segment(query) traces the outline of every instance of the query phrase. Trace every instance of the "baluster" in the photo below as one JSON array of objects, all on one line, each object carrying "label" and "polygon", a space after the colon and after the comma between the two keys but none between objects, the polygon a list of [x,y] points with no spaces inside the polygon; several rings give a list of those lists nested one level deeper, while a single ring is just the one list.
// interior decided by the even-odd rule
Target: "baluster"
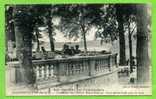
[{"label": "baluster", "polygon": [[101,71],[103,71],[103,59],[101,59]]},{"label": "baluster", "polygon": [[81,67],[81,74],[83,71],[83,61],[80,63]]},{"label": "baluster", "polygon": [[72,75],[72,67],[70,63],[68,64],[69,70],[69,75]]},{"label": "baluster", "polygon": [[104,71],[104,59],[102,59],[102,71]]},{"label": "baluster", "polygon": [[43,76],[45,80],[46,78],[46,65],[44,65],[43,68],[43,74],[44,72]]},{"label": "baluster", "polygon": [[82,71],[83,73],[85,69],[84,65],[85,66],[83,61],[82,63]]},{"label": "baluster", "polygon": [[68,75],[70,75],[70,65],[66,63],[66,64],[68,71]]},{"label": "baluster", "polygon": [[102,62],[103,70],[105,70],[104,66],[105,68],[105,60],[104,58]]},{"label": "baluster", "polygon": [[109,56],[108,60],[109,64],[108,66],[109,70],[110,72],[111,70],[112,63],[111,60],[112,56]]},{"label": "baluster", "polygon": [[46,79],[50,78],[49,77],[49,67],[48,69],[49,65],[48,63],[46,66]]},{"label": "baluster", "polygon": [[98,71],[98,67],[97,64],[98,66],[96,59],[95,62],[95,70]]},{"label": "baluster", "polygon": [[44,66],[42,64],[41,69],[41,78],[44,79]]},{"label": "baluster", "polygon": [[95,60],[95,71],[97,71],[97,64]]},{"label": "baluster", "polygon": [[69,74],[68,66],[65,62],[64,65],[66,69],[65,68],[66,72],[65,73],[67,77]]},{"label": "baluster", "polygon": [[102,71],[102,60],[101,59],[99,60],[100,64],[100,71]]},{"label": "baluster", "polygon": [[107,72],[109,70],[109,66],[108,59],[106,61],[106,66],[105,67]]},{"label": "baluster", "polygon": [[72,74],[72,66],[69,62],[68,67],[69,65],[69,72],[71,76]]},{"label": "baluster", "polygon": [[102,62],[100,58],[99,62],[100,61],[100,71],[102,71],[102,63],[101,62]]},{"label": "baluster", "polygon": [[36,66],[35,71],[36,69],[36,80],[39,80],[40,78],[39,70],[39,66]]},{"label": "baluster", "polygon": [[106,69],[108,65],[108,61],[107,60],[109,59],[106,59],[105,62],[105,67]]},{"label": "baluster", "polygon": [[77,63],[77,68],[78,70],[77,71],[79,75],[80,73],[80,63]]},{"label": "baluster", "polygon": [[81,71],[81,66],[79,62],[78,64],[78,68],[79,68],[78,72],[80,75]]},{"label": "baluster", "polygon": [[48,77],[51,78],[51,65],[49,63],[48,68]]},{"label": "baluster", "polygon": [[77,73],[80,74],[80,65],[79,64],[81,63],[77,63]]},{"label": "baluster", "polygon": [[99,61],[97,61],[97,69],[99,72]]},{"label": "baluster", "polygon": [[50,65],[50,67],[51,77],[54,77],[54,65]]},{"label": "baluster", "polygon": [[102,61],[103,69],[105,65],[105,59],[103,59]]},{"label": "baluster", "polygon": [[74,67],[75,65],[75,73],[73,74],[78,74],[78,65],[77,67],[78,63],[76,61]]},{"label": "baluster", "polygon": [[73,74],[76,74],[76,63],[73,63]]},{"label": "baluster", "polygon": [[82,72],[84,72],[84,65],[82,61]]},{"label": "baluster", "polygon": [[71,69],[70,65],[68,64],[65,65],[68,67],[68,75],[70,75]]},{"label": "baluster", "polygon": [[63,63],[67,65],[65,65],[67,70],[66,71],[66,72],[69,77],[70,73],[70,68],[68,64],[67,63]]},{"label": "baluster", "polygon": [[115,64],[117,68],[117,53],[115,56]]},{"label": "baluster", "polygon": [[101,70],[100,67],[101,69],[100,61],[99,59],[98,62],[99,71]]},{"label": "baluster", "polygon": [[82,70],[83,68],[82,63],[79,63],[80,69],[80,73],[84,72]]},{"label": "baluster", "polygon": [[101,58],[99,61],[99,71],[101,71]]},{"label": "baluster", "polygon": [[85,61],[82,61],[83,65],[83,69],[82,69],[84,73],[85,69]]},{"label": "baluster", "polygon": [[85,59],[84,61],[84,71],[85,73],[87,69],[87,65]]},{"label": "baluster", "polygon": [[107,64],[107,59],[105,59],[105,69],[107,69],[108,63]]},{"label": "baluster", "polygon": [[71,70],[72,72],[72,76],[74,73],[74,67],[72,63],[71,66],[72,69]]},{"label": "baluster", "polygon": [[103,71],[103,60],[101,58],[101,71]]},{"label": "baluster", "polygon": [[77,62],[73,63],[74,70],[74,74],[77,74],[77,67],[76,69],[77,63],[75,63]]},{"label": "baluster", "polygon": [[88,60],[85,61],[86,71],[89,69],[88,63]]},{"label": "baluster", "polygon": [[98,59],[98,72],[100,69],[100,61]]},{"label": "baluster", "polygon": [[105,70],[105,58],[103,61],[103,70]]},{"label": "baluster", "polygon": [[103,59],[101,59],[101,71],[103,71]]},{"label": "baluster", "polygon": [[87,72],[88,68],[88,61],[85,61],[85,69]]},{"label": "baluster", "polygon": [[100,64],[99,63],[100,63],[98,59],[98,71],[100,70]]},{"label": "baluster", "polygon": [[82,66],[81,62],[80,64],[79,62],[80,69],[80,73],[82,73],[82,68],[83,70]]},{"label": "baluster", "polygon": [[77,62],[75,62],[74,65],[74,72],[75,70],[74,74],[77,74],[78,73]]},{"label": "baluster", "polygon": [[52,77],[56,76],[54,74],[54,65],[51,65],[51,73]]},{"label": "baluster", "polygon": [[104,59],[103,62],[103,67],[105,70],[105,60],[107,59]]},{"label": "baluster", "polygon": [[39,75],[40,81],[42,78],[42,67],[43,66],[39,65]]}]

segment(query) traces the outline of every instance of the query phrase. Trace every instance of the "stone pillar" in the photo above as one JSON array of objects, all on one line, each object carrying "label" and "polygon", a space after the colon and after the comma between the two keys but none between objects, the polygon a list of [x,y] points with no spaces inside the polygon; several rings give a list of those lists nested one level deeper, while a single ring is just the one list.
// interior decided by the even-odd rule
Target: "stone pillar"
[{"label": "stone pillar", "polygon": [[95,60],[93,59],[91,59],[87,62],[89,62],[89,76],[93,76],[95,73]]},{"label": "stone pillar", "polygon": [[56,66],[57,74],[57,80],[58,82],[62,82],[66,81],[66,78],[65,73],[66,75],[65,64],[63,63],[58,63],[57,68]]}]

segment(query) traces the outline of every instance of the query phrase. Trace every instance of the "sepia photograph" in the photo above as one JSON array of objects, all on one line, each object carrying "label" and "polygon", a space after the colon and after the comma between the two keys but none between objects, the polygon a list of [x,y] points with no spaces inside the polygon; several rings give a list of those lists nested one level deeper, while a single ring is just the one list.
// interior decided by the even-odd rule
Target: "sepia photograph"
[{"label": "sepia photograph", "polygon": [[65,95],[152,95],[152,84],[151,47],[151,4],[89,4],[84,4],[19,4],[5,5],[5,43],[6,47],[5,52],[5,80],[6,96],[37,96],[44,95],[42,96]]}]

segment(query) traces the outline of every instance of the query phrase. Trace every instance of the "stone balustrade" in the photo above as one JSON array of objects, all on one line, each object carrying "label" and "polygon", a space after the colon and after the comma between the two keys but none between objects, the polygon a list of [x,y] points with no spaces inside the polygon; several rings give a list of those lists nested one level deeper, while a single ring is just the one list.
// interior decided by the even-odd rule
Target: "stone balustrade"
[{"label": "stone balustrade", "polygon": [[[116,69],[117,65],[117,54],[105,54],[107,55],[89,56],[83,56],[64,58],[53,59],[43,60],[33,60],[33,68],[35,72],[36,79],[36,83],[37,88],[42,88],[50,86],[55,86],[60,84],[73,82],[81,80],[90,79],[93,77],[95,77],[103,75],[109,73],[113,70],[114,66]],[[21,81],[20,74],[18,71],[20,68],[18,67],[18,63],[8,63],[8,66],[14,68],[14,72],[12,76],[15,76],[14,79],[15,82],[18,83]]]}]

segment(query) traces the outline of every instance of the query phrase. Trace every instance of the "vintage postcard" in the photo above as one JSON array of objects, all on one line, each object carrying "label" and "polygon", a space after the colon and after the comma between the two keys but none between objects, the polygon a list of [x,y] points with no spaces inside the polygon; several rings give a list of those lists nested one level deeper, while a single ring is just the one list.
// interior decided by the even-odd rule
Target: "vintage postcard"
[{"label": "vintage postcard", "polygon": [[151,60],[151,4],[89,4],[30,4],[29,5],[23,4],[22,5],[10,4],[5,5],[5,26],[6,50],[5,72],[6,96],[19,96],[62,95],[152,95],[152,79],[151,75],[152,71]]}]

